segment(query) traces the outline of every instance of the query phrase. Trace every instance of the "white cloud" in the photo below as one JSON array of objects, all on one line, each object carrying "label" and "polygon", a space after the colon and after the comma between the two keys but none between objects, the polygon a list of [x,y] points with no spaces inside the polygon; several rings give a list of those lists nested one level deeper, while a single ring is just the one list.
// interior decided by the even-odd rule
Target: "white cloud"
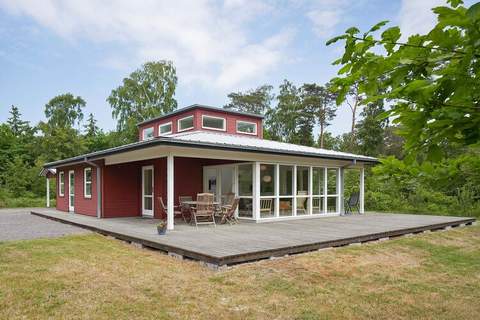
[{"label": "white cloud", "polygon": [[346,14],[346,10],[348,2],[347,0],[319,0],[314,2],[309,3],[310,7],[306,15],[313,25],[313,30],[318,37],[323,38],[327,38],[332,36],[335,32],[337,25],[342,22],[342,17]]},{"label": "white cloud", "polygon": [[132,68],[147,60],[169,59],[174,61],[181,81],[195,85],[202,84],[208,87],[214,86],[224,90],[233,88],[275,69],[287,58],[286,50],[292,38],[291,29],[280,30],[268,35],[258,36],[252,28],[252,20],[261,17],[267,17],[275,9],[272,5],[260,1],[230,0],[220,3],[201,0],[185,1],[166,1],[146,0],[142,1],[120,0],[116,1],[80,0],[0,0],[0,7],[12,14],[29,16],[42,26],[73,42],[85,40],[102,43],[113,43],[119,51],[105,54],[104,65],[115,68]]},{"label": "white cloud", "polygon": [[402,35],[402,40],[407,39],[409,35],[418,34],[424,34],[431,30],[436,23],[436,16],[431,10],[433,7],[445,5],[447,1],[443,0],[402,0],[400,12],[398,18]]}]

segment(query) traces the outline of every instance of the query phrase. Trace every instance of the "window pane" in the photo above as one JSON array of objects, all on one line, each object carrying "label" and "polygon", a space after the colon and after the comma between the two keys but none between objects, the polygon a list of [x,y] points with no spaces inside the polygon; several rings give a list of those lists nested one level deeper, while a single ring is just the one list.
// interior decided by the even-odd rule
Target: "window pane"
[{"label": "window pane", "polygon": [[86,190],[85,194],[88,196],[90,196],[92,193],[92,187],[91,183],[87,183],[86,186]]},{"label": "window pane", "polygon": [[87,183],[92,181],[92,173],[91,169],[87,169],[85,172],[85,180]]},{"label": "window pane", "polygon": [[260,200],[260,216],[263,218],[274,217],[274,212],[275,212],[274,208],[275,206],[275,202],[274,198],[263,198],[261,199]]},{"label": "window pane", "polygon": [[254,134],[256,131],[256,125],[255,123],[241,122],[237,122],[237,131],[240,132],[245,133],[249,133]]},{"label": "window pane", "polygon": [[292,195],[293,193],[293,167],[291,166],[280,166],[279,171],[280,179],[279,181],[280,195]]},{"label": "window pane", "polygon": [[153,178],[151,169],[146,169],[144,172],[144,194],[147,195],[152,195],[152,178]]},{"label": "window pane", "polygon": [[147,210],[152,210],[152,198],[150,197],[144,197],[144,209]]},{"label": "window pane", "polygon": [[148,139],[153,138],[154,132],[154,131],[153,127],[149,127],[151,128],[147,128],[143,130],[143,138],[144,140]]},{"label": "window pane", "polygon": [[260,167],[260,192],[261,196],[273,196],[275,192],[274,187],[275,189],[275,166],[271,164],[261,164]]},{"label": "window pane", "polygon": [[312,210],[313,214],[318,214],[323,213],[323,197],[313,197],[312,202]]},{"label": "window pane", "polygon": [[193,126],[193,117],[194,116],[190,117],[179,120],[179,130],[183,130],[194,127]]},{"label": "window pane", "polygon": [[324,168],[313,168],[313,195],[322,195],[324,191]]},{"label": "window pane", "polygon": [[297,167],[297,195],[308,195],[308,188],[309,172],[309,168],[307,167]]},{"label": "window pane", "polygon": [[59,177],[60,183],[59,181],[60,189],[60,194],[62,194],[63,196],[65,189],[65,183],[64,179],[65,177],[63,172],[62,171]]},{"label": "window pane", "polygon": [[328,169],[327,172],[327,188],[328,194],[334,195],[337,194],[337,169]]},{"label": "window pane", "polygon": [[251,163],[246,165],[239,165],[238,168],[238,182],[239,186],[238,187],[240,196],[252,196],[253,184],[253,171]]},{"label": "window pane", "polygon": [[172,129],[172,127],[171,123],[167,124],[161,125],[159,127],[159,133],[162,134],[171,133]]},{"label": "window pane", "polygon": [[239,202],[238,213],[239,217],[253,217],[252,204],[252,199],[248,198],[240,198]]},{"label": "window pane", "polygon": [[304,215],[308,214],[308,208],[309,204],[308,197],[297,197],[297,215]]},{"label": "window pane", "polygon": [[216,118],[205,116],[204,116],[202,122],[203,120],[202,126],[205,127],[218,129],[222,129],[222,130],[226,127],[224,126],[225,120],[222,118]]},{"label": "window pane", "polygon": [[337,197],[327,197],[327,212],[337,212]]},{"label": "window pane", "polygon": [[74,194],[75,190],[74,179],[74,174],[70,174],[69,185],[69,194]]},{"label": "window pane", "polygon": [[293,198],[280,198],[279,201],[279,215],[282,216],[292,216]]}]

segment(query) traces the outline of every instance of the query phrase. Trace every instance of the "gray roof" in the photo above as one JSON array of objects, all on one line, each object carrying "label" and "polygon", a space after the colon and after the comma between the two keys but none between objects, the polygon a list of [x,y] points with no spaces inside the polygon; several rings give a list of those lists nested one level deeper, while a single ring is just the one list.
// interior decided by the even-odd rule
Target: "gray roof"
[{"label": "gray roof", "polygon": [[171,116],[189,111],[195,109],[201,109],[220,112],[225,112],[233,114],[259,118],[264,118],[264,116],[259,114],[249,113],[232,110],[221,108],[211,106],[195,104],[181,108],[175,110],[160,116],[149,119],[138,123],[137,126],[148,123],[166,118]]},{"label": "gray roof", "polygon": [[190,132],[181,133],[168,136],[158,137],[149,140],[137,142],[117,147],[78,156],[45,164],[44,167],[49,168],[89,160],[101,159],[109,155],[161,145],[171,145],[195,148],[206,148],[244,152],[251,152],[264,153],[276,155],[285,155],[307,157],[342,160],[353,160],[362,162],[377,163],[377,158],[349,153],[317,148],[298,145],[262,139],[252,137],[205,131],[188,131]]}]

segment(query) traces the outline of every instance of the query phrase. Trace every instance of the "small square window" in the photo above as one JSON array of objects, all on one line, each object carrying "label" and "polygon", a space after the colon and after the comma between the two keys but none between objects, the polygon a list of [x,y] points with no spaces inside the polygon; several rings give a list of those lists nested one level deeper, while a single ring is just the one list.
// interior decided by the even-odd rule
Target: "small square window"
[{"label": "small square window", "polygon": [[178,131],[185,131],[193,128],[194,126],[193,117],[194,119],[193,115],[178,120]]},{"label": "small square window", "polygon": [[154,128],[152,127],[147,128],[143,129],[143,140],[145,140],[152,139],[154,136]]},{"label": "small square window", "polygon": [[159,134],[160,136],[163,135],[171,134],[172,132],[172,122],[170,122],[163,124],[159,125]]}]

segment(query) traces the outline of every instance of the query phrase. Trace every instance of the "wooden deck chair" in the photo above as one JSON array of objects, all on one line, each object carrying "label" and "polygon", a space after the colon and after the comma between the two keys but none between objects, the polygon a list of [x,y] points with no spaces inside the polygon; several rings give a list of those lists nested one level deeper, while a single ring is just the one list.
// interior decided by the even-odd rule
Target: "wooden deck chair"
[{"label": "wooden deck chair", "polygon": [[361,213],[360,214],[359,199],[359,192],[353,192],[345,203],[345,214],[353,214],[353,209],[355,208],[360,215]]},{"label": "wooden deck chair", "polygon": [[260,199],[260,214],[264,213],[273,214],[272,210],[273,200],[274,199],[268,198],[266,199]]},{"label": "wooden deck chair", "polygon": [[239,202],[239,198],[234,198],[232,205],[227,207],[223,207],[223,215],[221,220],[220,223],[223,224],[228,222],[230,224],[234,224],[238,223],[238,219],[235,216],[235,212],[238,206]]},{"label": "wooden deck chair", "polygon": [[[157,199],[159,206],[165,214],[167,216],[168,216],[167,209],[163,201],[163,198],[161,197],[157,197]],[[186,223],[186,221],[185,217],[180,209],[179,211],[177,206],[176,205],[174,208],[174,218],[175,218],[181,217]]]},{"label": "wooden deck chair", "polygon": [[298,215],[298,211],[303,211],[305,215],[306,213],[307,215],[307,210],[305,205],[308,199],[306,196],[308,195],[307,191],[298,191],[297,194],[299,196],[305,196],[305,198],[301,197],[297,197],[297,213]]},{"label": "wooden deck chair", "polygon": [[[192,216],[191,210],[191,206],[187,204],[183,203],[186,201],[193,201],[193,197],[191,196],[179,196],[179,209],[182,213],[185,223],[186,222],[191,222]],[[188,221],[187,220],[188,217]]]},{"label": "wooden deck chair", "polygon": [[214,199],[214,195],[211,193],[201,193],[197,195],[197,203],[195,208],[192,208],[193,220],[197,229],[199,224],[212,224],[216,226],[214,214],[214,205],[213,203]]},{"label": "wooden deck chair", "polygon": [[[317,197],[312,199],[312,206],[313,212],[320,213],[321,213],[321,201],[322,199],[318,197]],[[317,209],[317,211],[314,210]]]}]

